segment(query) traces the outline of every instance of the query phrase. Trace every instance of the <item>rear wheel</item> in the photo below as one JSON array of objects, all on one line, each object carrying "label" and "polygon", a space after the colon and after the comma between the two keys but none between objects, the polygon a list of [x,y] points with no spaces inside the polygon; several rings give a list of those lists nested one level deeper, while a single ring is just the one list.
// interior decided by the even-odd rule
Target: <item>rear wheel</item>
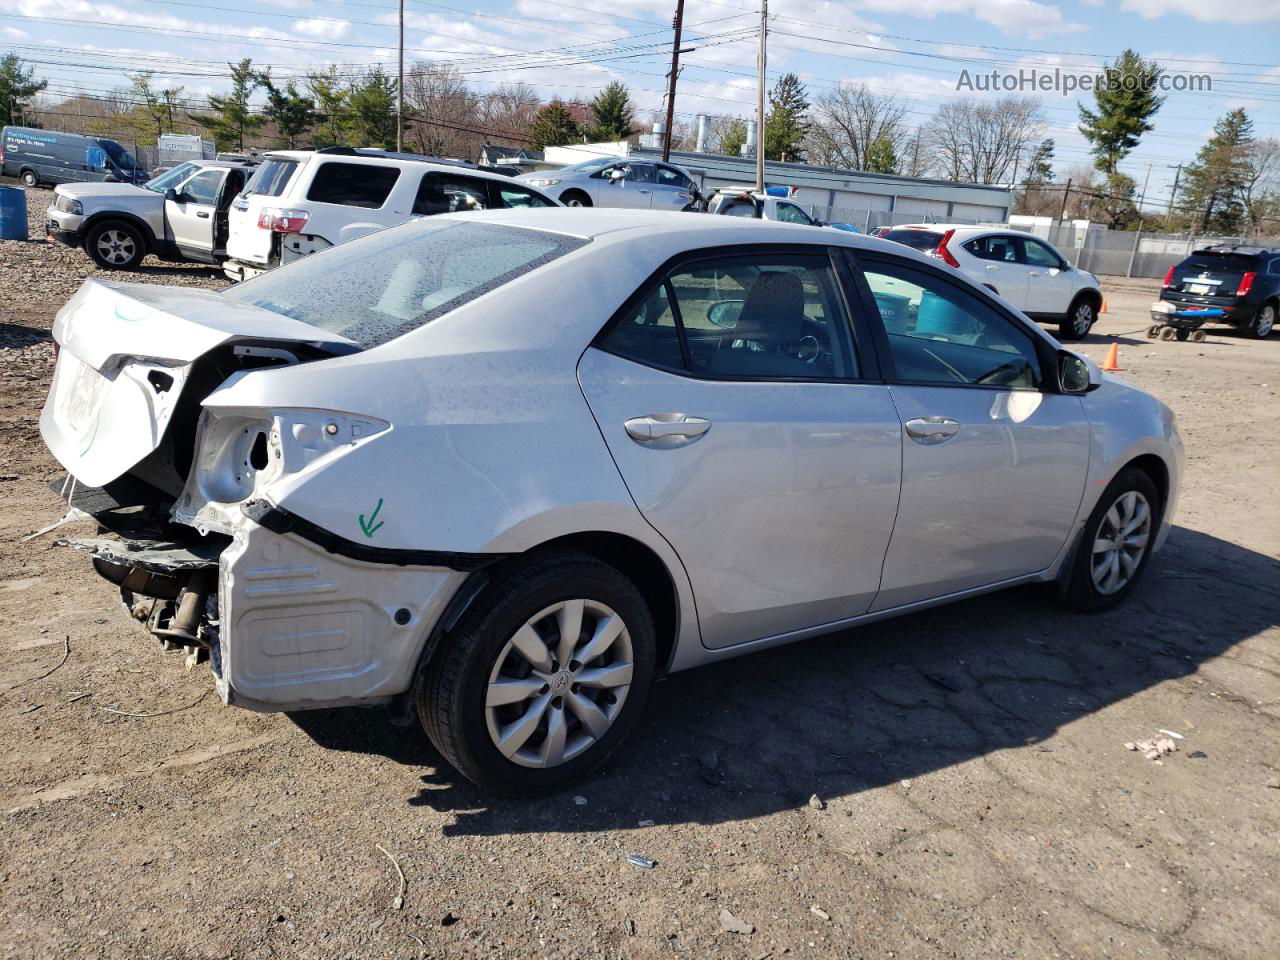
[{"label": "rear wheel", "polygon": [[22,183],[29,188],[34,188],[38,186],[39,182],[39,178],[35,171],[27,169],[21,172],[20,177]]},{"label": "rear wheel", "polygon": [[135,226],[123,221],[103,221],[91,227],[85,238],[85,250],[96,263],[105,269],[124,270],[136,268],[146,254],[146,246],[141,233]]},{"label": "rear wheel", "polygon": [[1268,302],[1261,307],[1249,331],[1254,338],[1265,339],[1274,329],[1277,313],[1276,303]]},{"label": "rear wheel", "polygon": [[592,202],[590,198],[586,193],[576,190],[571,190],[562,195],[561,200],[566,206],[573,207],[588,207],[592,206]]},{"label": "rear wheel", "polygon": [[1160,523],[1162,508],[1156,487],[1148,475],[1139,469],[1130,467],[1121,472],[1105,490],[1085,526],[1066,593],[1067,602],[1086,612],[1098,612],[1117,606],[1134,587],[1145,570]]},{"label": "rear wheel", "polygon": [[1096,307],[1091,297],[1082,296],[1073,301],[1066,315],[1059,324],[1059,334],[1062,339],[1077,340],[1083,339],[1089,332],[1096,319]]},{"label": "rear wheel", "polygon": [[619,571],[584,555],[566,552],[519,560],[503,572],[450,634],[425,668],[418,686],[418,715],[432,743],[465,777],[482,786],[510,790],[547,790],[577,779],[604,760],[628,734],[642,711],[654,673],[656,643],[652,618],[642,595]]}]

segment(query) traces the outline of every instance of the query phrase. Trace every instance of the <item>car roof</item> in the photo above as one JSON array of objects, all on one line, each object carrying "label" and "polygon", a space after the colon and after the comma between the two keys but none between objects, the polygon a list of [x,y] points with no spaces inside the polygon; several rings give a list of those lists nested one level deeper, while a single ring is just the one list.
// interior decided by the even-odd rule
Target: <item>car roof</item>
[{"label": "car roof", "polygon": [[204,160],[198,159],[189,161],[179,161],[182,162],[191,162],[206,168],[231,169],[246,169],[255,167],[259,164],[255,161]]},{"label": "car roof", "polygon": [[370,148],[325,148],[320,150],[271,150],[262,155],[264,159],[275,158],[304,162],[316,158],[338,162],[372,165],[384,164],[388,162],[420,165],[441,170],[457,171],[462,170],[478,176],[505,181],[516,180],[512,173],[465,161]]}]

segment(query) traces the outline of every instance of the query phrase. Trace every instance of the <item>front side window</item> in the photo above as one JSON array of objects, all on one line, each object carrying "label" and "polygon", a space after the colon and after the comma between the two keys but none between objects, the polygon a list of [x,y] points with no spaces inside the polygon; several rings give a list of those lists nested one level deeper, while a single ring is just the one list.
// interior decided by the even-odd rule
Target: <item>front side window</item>
[{"label": "front side window", "polygon": [[707,260],[671,271],[638,305],[619,318],[598,343],[603,349],[639,362],[709,378],[740,379],[838,379],[858,377],[849,331],[849,322],[828,257],[824,253],[769,257],[733,256]]},{"label": "front side window", "polygon": [[223,171],[215,169],[202,172],[188,180],[181,186],[179,199],[183,202],[205,205],[214,205],[223,176]]},{"label": "front side window", "polygon": [[1062,265],[1061,258],[1047,247],[1035,239],[1023,238],[1021,242],[1023,247],[1025,263],[1030,266],[1034,266],[1052,269],[1059,269]]},{"label": "front side window", "polygon": [[317,169],[307,194],[307,199],[312,201],[374,209],[381,208],[386,201],[400,174],[399,168],[369,164],[355,164],[336,162],[325,162]]},{"label": "front side window", "polygon": [[487,209],[488,204],[487,181],[481,179],[435,172],[429,172],[423,176],[412,211],[416,215],[431,215]]},{"label": "front side window", "polygon": [[981,299],[926,271],[904,263],[868,259],[864,264],[864,274],[878,308],[899,380],[915,383],[977,385],[1007,388],[1037,388],[1041,382],[1039,362],[1031,337]]},{"label": "front side window", "polygon": [[553,233],[480,223],[463,219],[425,219],[355,240],[321,256],[307,257],[239,284],[221,294],[231,300],[252,304],[346,337],[366,348],[385,343],[425,324],[584,245],[588,241]]}]

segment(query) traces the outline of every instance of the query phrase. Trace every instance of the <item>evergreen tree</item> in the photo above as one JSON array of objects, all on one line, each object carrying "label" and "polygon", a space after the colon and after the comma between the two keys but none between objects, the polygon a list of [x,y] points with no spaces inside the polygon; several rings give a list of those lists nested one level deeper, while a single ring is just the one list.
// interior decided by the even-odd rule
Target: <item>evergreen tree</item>
[{"label": "evergreen tree", "polygon": [[586,132],[589,139],[596,142],[623,141],[637,133],[639,129],[634,126],[634,112],[626,85],[618,81],[613,81],[594,97],[589,105],[594,121]]},{"label": "evergreen tree", "polygon": [[313,139],[317,147],[347,145],[346,119],[348,112],[350,90],[341,80],[335,67],[331,66],[326,73],[308,74],[308,84],[316,109]]},{"label": "evergreen tree", "polygon": [[892,174],[896,172],[898,165],[893,143],[889,137],[880,136],[869,145],[866,154],[866,169],[871,172]]},{"label": "evergreen tree", "polygon": [[766,159],[800,162],[805,160],[802,145],[810,126],[808,119],[809,104],[804,86],[799,77],[791,72],[781,76],[770,94],[770,107],[766,119],[763,139]]},{"label": "evergreen tree", "polygon": [[355,146],[379,147],[394,150],[396,138],[396,101],[397,81],[386,74],[380,66],[376,66],[360,80],[353,82],[348,95],[348,126],[350,138]]},{"label": "evergreen tree", "polygon": [[1080,131],[1091,144],[1096,168],[1109,176],[1116,174],[1118,165],[1139,142],[1143,134],[1153,129],[1151,119],[1165,100],[1155,92],[1157,82],[1164,71],[1155,61],[1146,61],[1131,49],[1126,49],[1114,63],[1104,63],[1103,74],[1105,81],[1095,88],[1096,111],[1080,106]]},{"label": "evergreen tree", "polygon": [[47,81],[34,79],[34,67],[26,67],[16,54],[10,53],[0,58],[0,125],[23,125],[32,127],[40,125],[33,118],[25,115],[31,108],[31,99],[47,86]]},{"label": "evergreen tree", "polygon": [[317,123],[319,117],[313,100],[299,92],[294,81],[289,81],[282,90],[275,86],[268,72],[260,74],[260,82],[266,91],[267,101],[263,115],[275,123],[284,146],[288,148],[295,147],[299,138]]},{"label": "evergreen tree", "polygon": [[724,125],[720,136],[719,153],[728,156],[740,156],[742,148],[747,138],[747,128],[745,122],[740,119],[735,118],[730,120]]},{"label": "evergreen tree", "polygon": [[208,102],[213,114],[193,116],[195,121],[209,130],[219,150],[233,149],[244,151],[246,135],[251,134],[263,124],[265,118],[252,112],[249,103],[250,98],[260,85],[260,75],[253,70],[251,59],[245,58],[237,64],[228,64],[231,71],[232,89],[227,96],[209,95]]},{"label": "evergreen tree", "polygon": [[1191,214],[1191,229],[1203,232],[1237,233],[1246,219],[1244,195],[1249,179],[1249,155],[1253,143],[1252,122],[1241,107],[1229,112],[1215,124],[1214,132],[1185,171],[1184,205]]},{"label": "evergreen tree", "polygon": [[529,132],[529,136],[533,147],[540,150],[550,146],[560,146],[575,142],[581,137],[581,131],[579,125],[558,97],[539,110],[535,116]]},{"label": "evergreen tree", "polygon": [[1054,159],[1055,145],[1054,139],[1050,138],[1042,141],[1031,156],[1023,183],[1030,185],[1044,185],[1052,182],[1055,177],[1052,164]]}]

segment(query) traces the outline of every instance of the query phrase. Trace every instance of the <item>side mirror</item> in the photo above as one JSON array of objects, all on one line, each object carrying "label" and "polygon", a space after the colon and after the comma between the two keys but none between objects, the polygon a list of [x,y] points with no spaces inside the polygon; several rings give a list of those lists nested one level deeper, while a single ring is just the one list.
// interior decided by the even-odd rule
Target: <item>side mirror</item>
[{"label": "side mirror", "polygon": [[1092,360],[1075,352],[1063,349],[1059,351],[1058,364],[1059,385],[1062,393],[1080,395],[1096,389],[1102,385],[1103,379],[1101,370]]},{"label": "side mirror", "polygon": [[173,202],[179,202],[179,196],[175,188],[171,187],[165,191],[164,197],[166,201]]},{"label": "side mirror", "polygon": [[708,321],[714,325],[726,329],[731,329],[735,328],[745,302],[741,300],[727,300],[714,303],[708,309],[706,315]]}]

